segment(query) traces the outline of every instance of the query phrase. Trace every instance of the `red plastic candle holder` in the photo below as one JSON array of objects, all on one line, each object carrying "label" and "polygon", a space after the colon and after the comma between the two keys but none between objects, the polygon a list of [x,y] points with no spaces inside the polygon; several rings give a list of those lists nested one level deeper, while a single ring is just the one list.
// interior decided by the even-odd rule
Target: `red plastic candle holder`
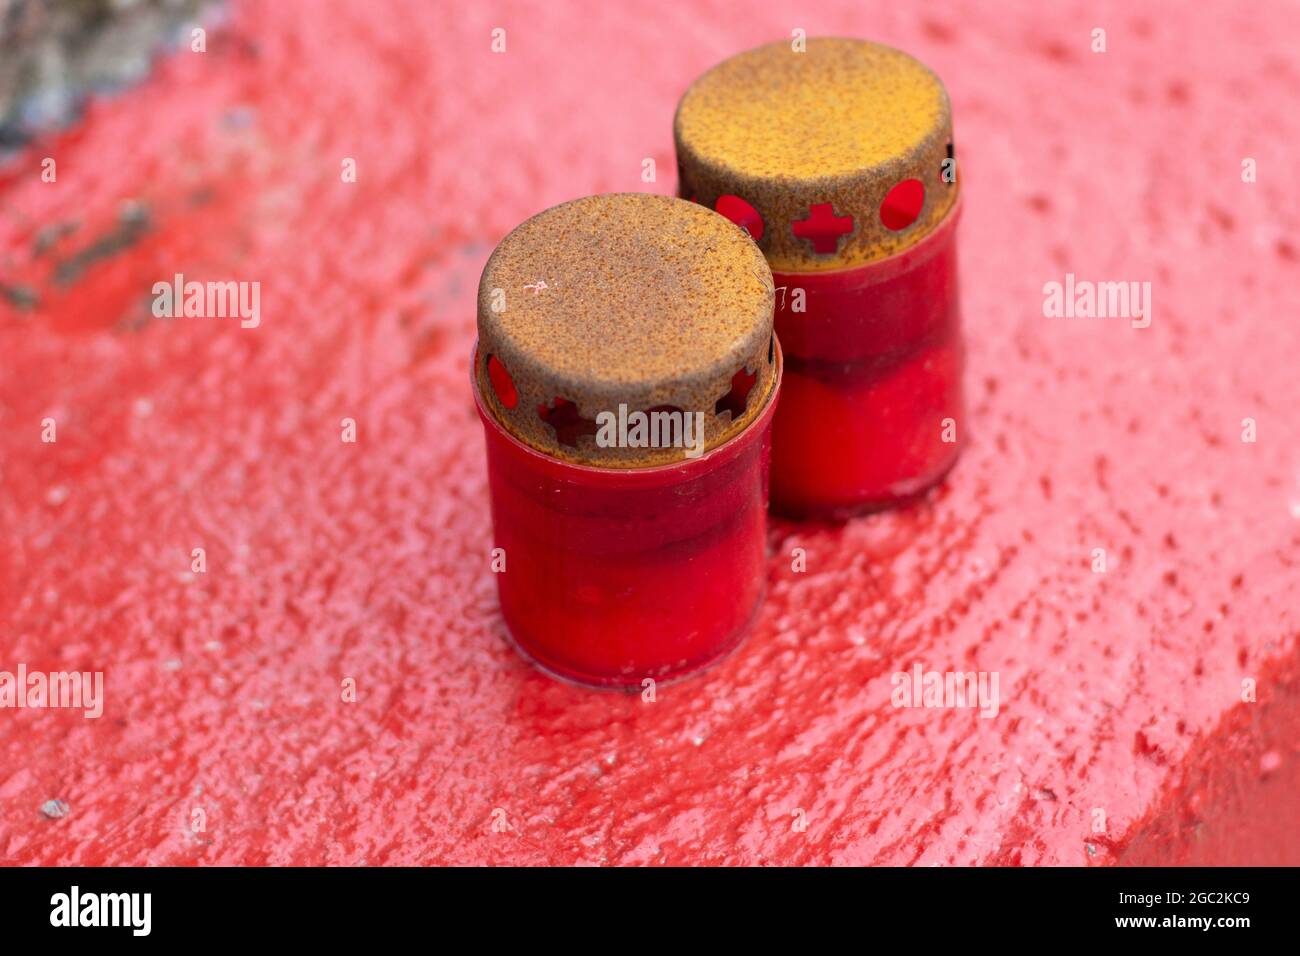
[{"label": "red plastic candle holder", "polygon": [[774,347],[775,382],[764,409],[743,431],[697,459],[643,469],[599,468],[560,460],[532,449],[505,430],[486,406],[475,375],[474,394],[485,432],[494,543],[506,556],[504,569],[496,575],[501,611],[509,634],[519,650],[552,675],[587,686],[640,689],[647,678],[660,682],[679,677],[718,661],[739,644],[757,616],[765,590],[766,521],[771,430],[781,376],[781,349]]},{"label": "red plastic candle holder", "polygon": [[786,354],[784,397],[774,425],[771,497],[774,510],[793,517],[838,518],[904,503],[937,483],[955,463],[965,437],[955,234],[960,205],[949,96],[939,78],[911,55],[879,44],[847,38],[810,38],[802,51],[780,41],[736,55],[701,75],[683,95],[674,122],[680,195],[713,209],[741,226],[763,252],[774,276],[776,330]]},{"label": "red plastic candle holder", "polygon": [[[837,518],[898,504],[918,495],[939,481],[956,462],[965,433],[962,381],[963,356],[958,289],[956,228],[961,206],[957,204],[938,228],[915,245],[889,258],[844,271],[773,275],[777,289],[775,323],[786,357],[782,407],[774,426],[774,453],[771,491],[774,510],[793,516]],[[803,313],[791,311],[801,289]]]},{"label": "red plastic candle holder", "polygon": [[781,356],[773,330],[774,290],[767,262],[748,236],[722,215],[680,199],[642,194],[612,194],[575,200],[539,213],[506,235],[487,262],[480,283],[472,388],[485,431],[494,538],[492,563],[506,629],[518,649],[552,675],[588,686],[633,689],[684,675],[718,660],[741,641],[757,614],[764,593],[770,438],[780,382]]}]

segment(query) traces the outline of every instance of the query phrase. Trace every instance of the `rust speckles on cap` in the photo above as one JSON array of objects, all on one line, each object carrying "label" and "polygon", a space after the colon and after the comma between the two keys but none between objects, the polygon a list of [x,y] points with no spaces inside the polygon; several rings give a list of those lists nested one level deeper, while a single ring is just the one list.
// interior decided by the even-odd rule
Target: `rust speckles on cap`
[{"label": "rust speckles on cap", "polygon": [[509,431],[531,447],[573,462],[610,467],[638,467],[684,460],[684,448],[600,444],[597,439],[601,413],[668,411],[703,414],[703,449],[721,444],[755,418],[769,397],[773,379],[770,349],[774,295],[770,270],[754,243],[729,220],[696,204],[668,197],[643,194],[613,194],[583,198],[548,209],[518,226],[497,247],[484,269],[479,288],[476,380],[489,408]]},{"label": "rust speckles on cap", "polygon": [[[737,196],[753,207],[764,222],[759,244],[775,272],[804,272],[846,268],[889,256],[918,241],[941,221],[956,200],[955,164],[948,164],[950,181],[944,181],[945,160],[952,158],[951,106],[942,83],[928,68],[903,52],[867,41],[833,38],[807,39],[805,52],[795,52],[786,40],[733,56],[700,77],[681,98],[674,125],[683,196],[714,209],[720,197]],[[894,194],[882,217],[882,205],[895,186],[918,179]],[[912,204],[921,196],[919,215]]]}]

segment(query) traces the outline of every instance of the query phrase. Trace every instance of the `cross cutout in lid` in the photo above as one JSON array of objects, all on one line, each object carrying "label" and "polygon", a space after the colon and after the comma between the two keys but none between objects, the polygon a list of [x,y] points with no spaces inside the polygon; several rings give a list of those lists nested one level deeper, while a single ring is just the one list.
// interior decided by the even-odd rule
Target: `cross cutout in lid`
[{"label": "cross cutout in lid", "polygon": [[743,366],[733,376],[730,390],[715,403],[715,414],[721,414],[725,411],[730,412],[732,422],[740,420],[744,413],[747,403],[748,396],[757,379],[757,372],[749,373]]},{"label": "cross cutout in lid", "polygon": [[584,435],[596,435],[598,428],[595,421],[582,418],[575,402],[558,397],[553,400],[553,407],[542,405],[538,406],[539,417],[554,429],[557,440],[560,444],[576,448],[578,438]]},{"label": "cross cutout in lid", "polygon": [[831,202],[812,204],[807,219],[794,221],[792,225],[793,234],[797,237],[811,241],[814,252],[821,254],[832,254],[837,252],[840,238],[853,231],[853,218],[849,216],[835,216]]}]

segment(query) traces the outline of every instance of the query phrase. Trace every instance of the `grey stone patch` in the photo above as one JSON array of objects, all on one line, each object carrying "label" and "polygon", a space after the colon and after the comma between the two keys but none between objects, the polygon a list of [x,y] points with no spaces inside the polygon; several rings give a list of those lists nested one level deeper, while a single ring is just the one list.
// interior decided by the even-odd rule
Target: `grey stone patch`
[{"label": "grey stone patch", "polygon": [[68,125],[77,119],[88,94],[116,90],[140,81],[150,72],[155,54],[188,38],[188,27],[198,23],[202,13],[219,5],[212,0],[0,0],[0,156],[25,144],[33,135]]},{"label": "grey stone patch", "polygon": [[39,295],[35,289],[26,285],[8,285],[0,282],[0,298],[8,302],[14,307],[22,311],[29,311],[35,308],[39,302]]},{"label": "grey stone patch", "polygon": [[59,819],[65,817],[70,811],[70,807],[65,801],[58,799],[51,799],[42,804],[40,808],[41,814],[49,819]]},{"label": "grey stone patch", "polygon": [[73,255],[58,262],[55,268],[54,277],[56,283],[65,286],[72,284],[94,263],[131,247],[153,228],[148,206],[131,200],[121,207],[116,227]]}]

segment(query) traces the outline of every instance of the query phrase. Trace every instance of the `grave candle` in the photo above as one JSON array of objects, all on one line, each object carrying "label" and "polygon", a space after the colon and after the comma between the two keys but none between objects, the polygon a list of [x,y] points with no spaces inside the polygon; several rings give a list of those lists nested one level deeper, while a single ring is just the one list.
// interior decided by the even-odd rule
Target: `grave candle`
[{"label": "grave candle", "polygon": [[955,237],[959,194],[949,101],[943,85],[929,69],[901,51],[851,38],[772,43],[729,59],[698,78],[682,98],[674,122],[680,195],[716,210],[746,229],[769,260],[776,288],[775,328],[785,352],[783,399],[774,427],[771,495],[774,509],[796,516],[839,517],[905,502],[929,489],[950,470],[965,439]]},{"label": "grave candle", "polygon": [[589,686],[641,689],[645,681],[674,679],[716,661],[740,642],[758,612],[763,593],[770,428],[781,377],[781,356],[772,331],[773,290],[769,268],[751,241],[723,216],[676,198],[639,194],[586,197],[542,212],[512,231],[493,252],[482,274],[471,385],[485,432],[494,535],[494,565],[502,614],[511,639],[523,653],[552,675]]}]

